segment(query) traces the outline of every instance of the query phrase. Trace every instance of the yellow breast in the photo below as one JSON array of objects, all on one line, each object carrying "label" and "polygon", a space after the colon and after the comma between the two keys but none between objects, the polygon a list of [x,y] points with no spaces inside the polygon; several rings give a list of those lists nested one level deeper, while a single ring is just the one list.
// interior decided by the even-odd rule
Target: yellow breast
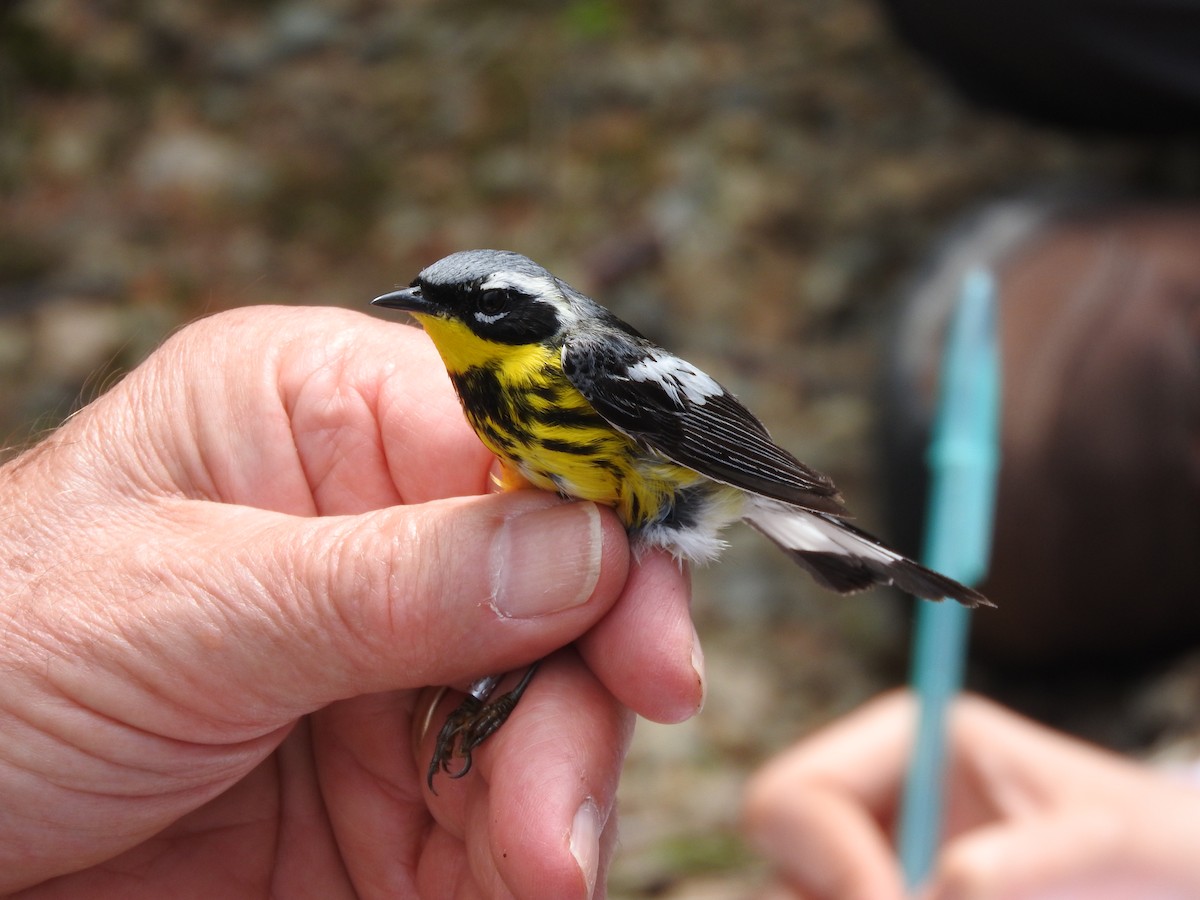
[{"label": "yellow breast", "polygon": [[705,480],[703,476],[647,452],[600,417],[562,372],[560,349],[542,344],[511,345],[483,339],[457,320],[419,316],[445,363],[471,425],[486,446],[532,484],[543,489],[612,506],[628,529],[634,530],[659,519],[674,502],[678,491]]}]

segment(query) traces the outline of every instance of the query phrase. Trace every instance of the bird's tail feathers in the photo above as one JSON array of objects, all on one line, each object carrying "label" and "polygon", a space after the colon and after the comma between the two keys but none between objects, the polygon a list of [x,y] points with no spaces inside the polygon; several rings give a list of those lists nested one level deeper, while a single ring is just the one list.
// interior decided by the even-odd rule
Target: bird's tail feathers
[{"label": "bird's tail feathers", "polygon": [[953,599],[966,606],[992,605],[981,593],[927,568],[891,549],[866,532],[833,515],[793,507],[776,501],[762,500],[747,510],[745,521],[769,538],[813,575],[818,584],[840,593],[852,593],[876,585],[894,585],[902,591],[931,600]]}]

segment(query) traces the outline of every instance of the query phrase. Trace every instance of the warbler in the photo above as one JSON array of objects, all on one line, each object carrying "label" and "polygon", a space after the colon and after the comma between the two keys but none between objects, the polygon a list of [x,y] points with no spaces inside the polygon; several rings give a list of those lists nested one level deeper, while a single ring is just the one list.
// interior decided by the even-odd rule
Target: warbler
[{"label": "warbler", "polygon": [[[525,256],[508,250],[471,250],[452,254],[423,269],[409,287],[374,298],[372,304],[413,314],[441,356],[468,420],[483,443],[513,472],[536,487],[611,506],[627,530],[634,549],[663,548],[682,560],[704,562],[716,558],[725,545],[719,534],[740,519],[768,536],[825,587],[844,594],[886,583],[926,599],[952,598],[970,607],[989,603],[980,593],[916,563],[847,521],[848,512],[833,482],[776,444],[762,423],[714,378],[648,339],[599,304]],[[457,778],[470,768],[470,752],[506,718],[532,674],[528,671],[516,689],[491,706],[484,705],[500,677],[482,679],[442,730],[429,772],[430,787],[439,768]],[[450,774],[450,759],[456,739],[464,768]]]}]

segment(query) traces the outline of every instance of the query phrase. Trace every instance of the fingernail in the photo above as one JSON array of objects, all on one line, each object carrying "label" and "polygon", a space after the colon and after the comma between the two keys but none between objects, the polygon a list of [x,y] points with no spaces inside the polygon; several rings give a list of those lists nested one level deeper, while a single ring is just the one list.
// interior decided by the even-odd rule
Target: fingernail
[{"label": "fingernail", "polygon": [[699,636],[693,624],[693,635],[691,657],[691,664],[698,680],[701,694],[699,704],[695,712],[698,714],[703,710],[707,695],[707,686],[704,656]]},{"label": "fingernail", "polygon": [[[423,706],[418,705],[417,710],[425,709],[423,713],[414,718],[413,740],[414,752],[419,751],[420,746],[432,725],[434,714],[443,696],[448,692],[449,688],[445,686],[440,686],[432,690]],[[427,695],[423,692],[422,697]]]},{"label": "fingernail", "polygon": [[672,711],[665,711],[663,721],[674,723],[686,721],[697,715],[703,710],[707,697],[707,685],[705,661],[701,642],[693,624],[690,651],[690,664],[699,692],[699,700],[694,703],[688,703],[686,696],[681,698],[679,707]]},{"label": "fingernail", "polygon": [[505,521],[492,547],[493,585],[493,608],[504,617],[531,618],[565,610],[582,604],[590,598],[599,580],[602,557],[602,530],[599,508],[592,502],[572,502],[524,513]]},{"label": "fingernail", "polygon": [[569,841],[569,847],[584,879],[589,900],[593,895],[596,883],[599,863],[599,844],[602,827],[599,810],[592,798],[587,797],[578,809],[573,819]]}]

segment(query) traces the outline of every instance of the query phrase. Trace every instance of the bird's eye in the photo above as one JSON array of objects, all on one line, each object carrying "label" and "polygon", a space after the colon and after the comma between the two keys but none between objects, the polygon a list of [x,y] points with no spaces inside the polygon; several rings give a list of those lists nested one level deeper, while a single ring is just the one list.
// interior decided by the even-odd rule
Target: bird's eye
[{"label": "bird's eye", "polygon": [[510,300],[510,295],[508,291],[500,289],[490,289],[482,292],[479,296],[478,305],[479,311],[488,316],[496,316],[505,310]]}]

